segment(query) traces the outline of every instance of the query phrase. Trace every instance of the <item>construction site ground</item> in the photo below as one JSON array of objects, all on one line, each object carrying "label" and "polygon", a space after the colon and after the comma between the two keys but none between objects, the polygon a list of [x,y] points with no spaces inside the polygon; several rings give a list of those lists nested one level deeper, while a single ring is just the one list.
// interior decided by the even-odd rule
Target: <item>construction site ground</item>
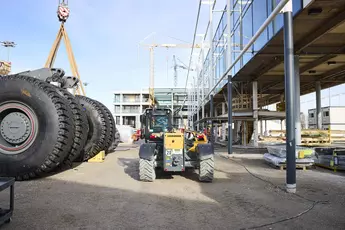
[{"label": "construction site ground", "polygon": [[[42,179],[15,183],[15,209],[12,222],[3,226],[3,229],[175,229],[260,229],[289,229],[345,229],[345,174],[340,172],[335,173],[325,169],[297,170],[297,195],[287,194],[284,190],[286,170],[273,169],[264,162],[261,154],[234,154],[233,158],[228,159],[224,148],[217,148],[215,178],[214,183],[202,183],[198,182],[196,173],[191,171],[183,175],[161,176],[153,183],[138,182],[138,145],[130,146],[121,145],[117,151],[108,155],[104,163],[83,163],[73,169]],[[0,195],[2,207],[8,194]]]}]

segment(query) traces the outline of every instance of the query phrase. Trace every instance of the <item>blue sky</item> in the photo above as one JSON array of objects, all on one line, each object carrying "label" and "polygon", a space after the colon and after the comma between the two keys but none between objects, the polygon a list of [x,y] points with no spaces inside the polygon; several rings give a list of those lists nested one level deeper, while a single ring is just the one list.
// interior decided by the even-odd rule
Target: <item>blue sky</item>
[{"label": "blue sky", "polygon": [[[192,43],[193,33],[198,4],[197,0],[190,1],[182,0],[167,1],[151,0],[140,1],[130,0],[115,1],[111,0],[94,1],[90,0],[68,0],[71,13],[66,25],[82,81],[90,84],[86,88],[87,96],[99,100],[112,110],[112,90],[126,90],[147,88],[149,84],[149,52],[143,46],[140,50],[138,59],[138,43],[152,32],[156,32],[155,41],[159,43],[183,43],[171,37],[180,39]],[[3,22],[0,40],[9,40],[14,41],[19,45],[11,51],[11,60],[13,64],[13,72],[43,67],[59,28],[59,24],[56,14],[58,0],[39,0],[31,1],[17,0],[7,2],[1,6],[2,10],[0,17]],[[168,50],[161,48],[155,50],[155,87],[171,87],[173,83],[172,55],[179,57],[184,63],[188,63],[189,49],[182,49]],[[70,73],[69,63],[63,44],[60,48],[54,67],[59,67]],[[185,71],[179,70],[179,85],[184,85],[185,77]],[[5,59],[7,54],[3,47],[0,51],[0,58]],[[152,38],[145,42],[152,43]]]},{"label": "blue sky", "polygon": [[[138,56],[138,45],[140,41],[153,32],[157,33],[154,38],[156,43],[184,43],[175,38],[191,43],[192,41],[198,5],[199,0],[176,0],[172,1],[152,0],[104,0],[100,1],[84,0],[69,0],[71,14],[66,24],[66,28],[69,35],[81,78],[85,82],[90,83],[86,88],[87,96],[101,101],[112,110],[113,90],[136,90],[149,87],[149,51],[141,46]],[[1,28],[0,41],[7,40],[15,41],[18,45],[11,52],[11,59],[14,72],[43,67],[59,28],[59,24],[56,14],[58,0],[38,0],[32,1],[14,0],[1,5],[2,11],[0,18],[2,22]],[[172,49],[156,48],[155,53],[155,87],[173,87],[173,79],[172,56],[175,55],[187,65],[189,60],[190,49]],[[65,48],[62,43],[55,63],[55,67],[63,68],[70,75],[70,70]],[[344,86],[338,86],[331,90],[332,100],[330,105],[345,105]],[[208,5],[203,5],[201,11],[199,27],[197,33],[205,33],[208,16]],[[303,112],[315,107],[315,93],[301,98],[301,107]],[[179,79],[178,86],[184,87],[186,76],[186,70],[178,70]],[[328,106],[328,90],[323,90],[322,95],[322,106]],[[226,0],[218,0],[216,9],[223,9]],[[0,48],[0,59],[6,59],[7,53],[5,49]],[[216,28],[220,14],[214,13],[214,28]],[[146,43],[154,42],[152,37],[146,41]]]}]

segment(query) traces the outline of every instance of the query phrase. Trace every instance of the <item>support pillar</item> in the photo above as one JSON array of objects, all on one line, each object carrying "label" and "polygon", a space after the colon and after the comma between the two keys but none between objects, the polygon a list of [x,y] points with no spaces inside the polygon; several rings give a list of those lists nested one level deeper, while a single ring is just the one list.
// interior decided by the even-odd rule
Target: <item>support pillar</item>
[{"label": "support pillar", "polygon": [[260,120],[260,134],[262,137],[264,133],[263,128],[263,120]]},{"label": "support pillar", "polygon": [[316,92],[316,119],[317,129],[321,130],[322,129],[322,125],[321,108],[321,85],[320,81],[318,81],[315,86]]},{"label": "support pillar", "polygon": [[[211,94],[210,97],[210,116],[208,117],[213,118],[214,116],[214,107],[213,94]],[[209,121],[211,127],[210,129],[211,139],[211,143],[214,144],[214,131],[213,122],[214,121],[210,120]]]},{"label": "support pillar", "polygon": [[228,75],[228,83],[227,88],[228,96],[227,94],[228,106],[228,146],[228,154],[232,154],[232,145],[233,137],[232,120],[232,76],[230,75]]},{"label": "support pillar", "polygon": [[301,145],[301,129],[300,110],[300,80],[299,61],[299,56],[295,55],[294,58],[295,77],[295,95],[296,99],[295,104],[295,120],[296,118],[295,127],[296,145]]},{"label": "support pillar", "polygon": [[265,129],[264,134],[266,136],[270,136],[268,134],[267,121],[268,120],[264,120],[265,125]]},{"label": "support pillar", "polygon": [[222,139],[221,137],[222,141],[225,141],[226,139],[226,123],[223,122],[222,125],[221,131],[222,129],[221,134],[222,132]]},{"label": "support pillar", "polygon": [[253,81],[255,82],[252,82],[253,102],[253,116],[254,120],[253,129],[254,139],[253,143],[254,147],[258,147],[258,96],[257,81]]},{"label": "support pillar", "polygon": [[222,114],[221,115],[227,114],[226,113],[226,103],[223,102],[221,105],[222,105]]},{"label": "support pillar", "polygon": [[243,127],[243,135],[242,133],[243,139],[243,146],[247,146],[247,141],[248,143],[247,138],[247,121],[243,121],[242,123]]},{"label": "support pillar", "polygon": [[292,0],[290,0],[285,6],[283,10],[284,18],[284,59],[285,81],[285,90],[286,112],[286,156],[287,160],[286,179],[286,188],[287,192],[292,193],[296,193],[296,156],[295,127],[295,121],[296,123],[295,114],[295,101],[296,103],[295,94],[296,92],[295,85],[294,51],[293,34],[293,29]]}]

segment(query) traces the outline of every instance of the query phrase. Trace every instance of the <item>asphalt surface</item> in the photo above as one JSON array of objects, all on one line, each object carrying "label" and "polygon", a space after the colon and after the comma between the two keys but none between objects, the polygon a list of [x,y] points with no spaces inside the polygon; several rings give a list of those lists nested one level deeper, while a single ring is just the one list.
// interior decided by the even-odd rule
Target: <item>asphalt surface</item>
[{"label": "asphalt surface", "polygon": [[[2,226],[2,229],[175,229],[332,229],[345,229],[345,174],[332,172],[327,170],[314,169],[305,171],[298,170],[297,195],[288,194],[282,190],[285,183],[285,171],[274,169],[266,165],[263,161],[260,154],[246,155],[241,154],[229,160],[222,153],[218,153],[215,160],[216,166],[214,183],[198,183],[196,172],[188,172],[183,175],[162,175],[153,183],[138,182],[138,148],[123,147],[121,151],[109,154],[104,163],[84,163],[73,169],[42,179],[24,182],[15,182],[15,210],[12,222]],[[0,194],[2,205],[8,194]]]}]

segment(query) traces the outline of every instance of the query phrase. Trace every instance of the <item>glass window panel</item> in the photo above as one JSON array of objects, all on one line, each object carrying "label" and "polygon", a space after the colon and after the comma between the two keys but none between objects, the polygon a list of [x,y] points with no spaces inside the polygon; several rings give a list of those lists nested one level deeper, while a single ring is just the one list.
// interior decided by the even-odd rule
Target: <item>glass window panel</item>
[{"label": "glass window panel", "polygon": [[[269,40],[274,36],[273,23],[274,22],[271,22],[268,27],[268,38]],[[273,7],[272,0],[268,0],[267,3],[267,10],[269,12],[267,12],[269,16],[272,12],[273,10]]]},{"label": "glass window panel", "polygon": [[302,1],[304,0],[293,0],[293,15],[297,14],[302,8],[302,4],[303,6]]},{"label": "glass window panel", "polygon": [[235,50],[239,50],[241,49],[240,45],[241,43],[241,39],[240,26],[237,26],[236,30],[235,28],[234,39],[234,45],[233,49]]},{"label": "glass window panel", "polygon": [[[253,3],[253,24],[254,32],[255,34],[267,18],[267,1],[265,0],[255,0]],[[266,29],[256,41],[254,44],[254,49],[255,51],[259,51],[267,42],[268,41],[268,37],[267,34],[268,30]]]},{"label": "glass window panel", "polygon": [[[278,14],[275,18],[273,22],[273,34],[275,35],[283,26],[283,14]],[[278,4],[276,0],[270,0],[268,1],[272,1],[273,9],[275,9],[275,8]]]},{"label": "glass window panel", "polygon": [[[244,46],[248,44],[253,35],[253,19],[252,10],[252,6],[251,4],[244,13],[243,22],[243,44]],[[252,48],[248,49],[251,51],[253,50],[253,45]]]},{"label": "glass window panel", "polygon": [[243,65],[246,65],[248,61],[251,61],[249,60],[253,57],[252,53],[245,53],[243,56]]}]

